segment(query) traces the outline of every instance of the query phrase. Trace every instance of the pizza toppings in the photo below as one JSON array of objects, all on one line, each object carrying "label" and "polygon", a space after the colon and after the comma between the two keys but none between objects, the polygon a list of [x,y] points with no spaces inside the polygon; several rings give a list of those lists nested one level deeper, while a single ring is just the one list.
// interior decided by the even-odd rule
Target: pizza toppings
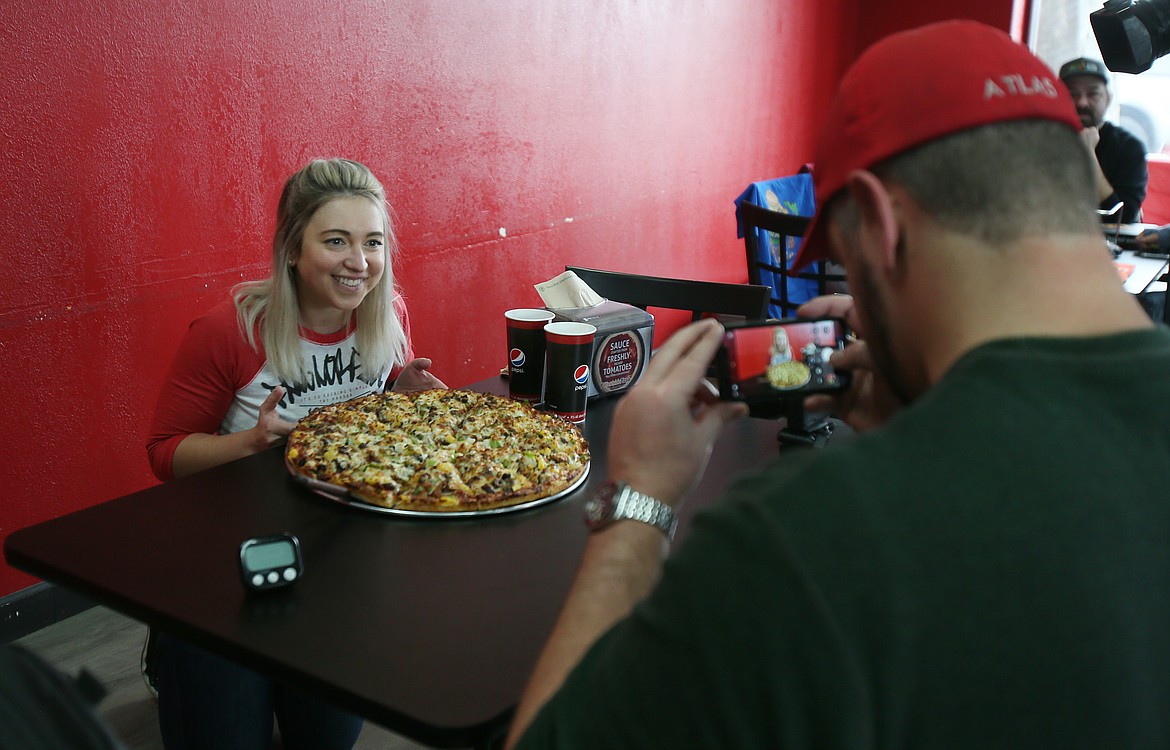
[{"label": "pizza toppings", "polygon": [[571,487],[587,472],[589,457],[588,446],[577,427],[557,417],[505,397],[462,390],[431,390],[408,394],[391,393],[375,394],[317,409],[299,422],[291,433],[286,450],[286,461],[294,473],[342,488],[360,500],[388,508],[436,512],[480,510],[510,506],[551,496]]}]

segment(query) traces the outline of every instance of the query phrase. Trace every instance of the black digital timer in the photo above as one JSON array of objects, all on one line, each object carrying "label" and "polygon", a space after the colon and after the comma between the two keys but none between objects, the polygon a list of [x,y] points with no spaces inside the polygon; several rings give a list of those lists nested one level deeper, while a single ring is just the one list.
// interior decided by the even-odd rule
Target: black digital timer
[{"label": "black digital timer", "polygon": [[241,576],[246,589],[260,591],[289,586],[303,575],[304,569],[299,539],[290,532],[250,538],[241,544],[239,554]]}]

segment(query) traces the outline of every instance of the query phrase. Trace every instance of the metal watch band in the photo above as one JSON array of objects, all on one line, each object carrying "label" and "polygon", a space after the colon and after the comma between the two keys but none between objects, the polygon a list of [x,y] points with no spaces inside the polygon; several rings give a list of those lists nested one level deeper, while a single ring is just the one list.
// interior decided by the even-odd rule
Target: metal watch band
[{"label": "metal watch band", "polygon": [[587,510],[591,527],[595,529],[603,528],[613,522],[620,520],[633,520],[648,524],[660,530],[672,541],[677,527],[677,518],[673,510],[669,506],[646,494],[639,492],[623,482],[605,486],[596,498],[591,501]]}]

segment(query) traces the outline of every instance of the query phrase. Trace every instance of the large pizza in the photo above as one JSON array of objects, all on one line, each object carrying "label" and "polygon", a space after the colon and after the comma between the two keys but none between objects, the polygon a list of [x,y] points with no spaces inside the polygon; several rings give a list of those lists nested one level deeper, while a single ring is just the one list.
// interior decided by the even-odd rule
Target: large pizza
[{"label": "large pizza", "polygon": [[506,397],[469,391],[443,389],[404,394],[390,392],[375,394],[319,408],[300,420],[288,438],[285,460],[293,473],[340,490],[365,503],[390,509],[440,513],[504,508],[558,495],[578,483],[588,470],[589,448],[579,428],[562,419]]}]

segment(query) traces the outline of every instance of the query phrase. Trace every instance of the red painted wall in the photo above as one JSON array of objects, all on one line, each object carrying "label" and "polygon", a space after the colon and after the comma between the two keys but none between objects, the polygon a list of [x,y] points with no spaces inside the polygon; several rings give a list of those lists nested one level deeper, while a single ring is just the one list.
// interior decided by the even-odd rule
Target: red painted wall
[{"label": "red painted wall", "polygon": [[1142,205],[1142,221],[1149,223],[1162,225],[1170,223],[1170,154],[1161,153],[1148,155],[1147,162],[1149,178],[1147,188],[1147,195]]},{"label": "red painted wall", "polygon": [[[538,302],[531,285],[573,264],[739,282],[746,278],[730,202],[748,182],[794,171],[811,154],[815,122],[843,62],[853,54],[851,2],[792,4],[763,0],[620,0],[562,3],[532,0],[378,2],[374,0],[109,0],[103,3],[39,0],[5,4],[0,13],[0,120],[6,158],[0,163],[0,262],[0,347],[7,396],[0,420],[7,469],[0,513],[0,538],[18,528],[151,485],[142,443],[159,384],[188,320],[223,298],[233,283],[265,274],[273,210],[283,179],[311,156],[344,155],[367,162],[383,179],[398,218],[402,247],[397,274],[410,302],[417,351],[435,359],[436,373],[455,386],[496,373],[503,362],[503,309]],[[0,596],[33,583],[30,577],[0,565]]]},{"label": "red painted wall", "polygon": [[[385,181],[403,243],[396,272],[410,302],[417,352],[434,358],[439,376],[456,387],[489,376],[503,364],[503,309],[539,302],[531,286],[572,264],[729,281],[747,278],[730,202],[748,182],[792,172],[811,157],[816,127],[840,71],[864,46],[894,30],[948,17],[973,17],[1009,29],[1013,0],[864,3],[848,0],[796,4],[761,0],[595,0],[574,4],[529,0],[414,0],[217,0],[83,3],[72,0],[39,0],[0,8],[0,125],[6,157],[0,164],[0,263],[0,347],[7,397],[0,423],[8,470],[0,513],[0,539],[15,529],[152,485],[142,443],[159,384],[188,320],[223,298],[234,283],[265,274],[274,206],[284,177],[313,156],[344,155],[364,161]],[[0,564],[0,596],[33,583],[32,578]]]},{"label": "red painted wall", "polygon": [[976,20],[1013,34],[1014,38],[1023,40],[1022,29],[1016,30],[1023,21],[1030,0],[982,0],[975,2],[968,0],[933,0],[929,2],[910,0],[896,0],[888,3],[861,3],[858,7],[858,48],[863,49],[878,40],[894,32],[942,20],[957,18]]}]

